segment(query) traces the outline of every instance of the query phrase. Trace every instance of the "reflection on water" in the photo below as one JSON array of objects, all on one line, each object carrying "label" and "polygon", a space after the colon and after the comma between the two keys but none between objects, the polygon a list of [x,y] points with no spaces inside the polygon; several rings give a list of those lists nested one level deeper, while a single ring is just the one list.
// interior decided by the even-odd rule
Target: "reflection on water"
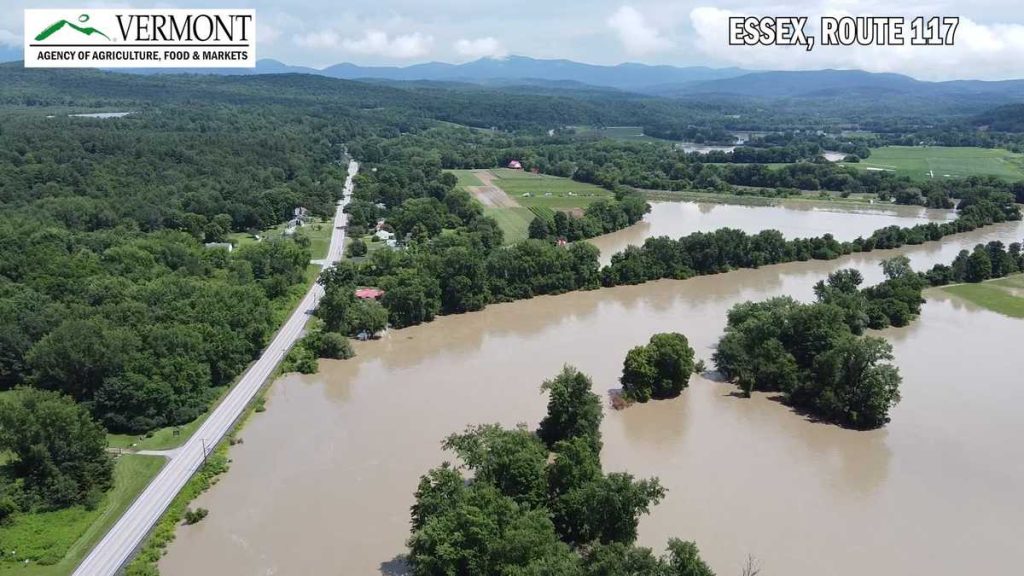
[{"label": "reflection on water", "polygon": [[647,237],[666,236],[675,238],[699,231],[709,232],[724,227],[740,229],[748,233],[756,233],[766,229],[777,229],[788,239],[819,236],[830,233],[840,241],[849,241],[861,236],[867,236],[876,230],[891,225],[908,226],[927,221],[944,221],[954,217],[953,211],[928,209],[910,206],[876,205],[853,208],[822,205],[804,202],[790,202],[784,206],[766,207],[689,202],[651,202],[652,209],[642,222],[619,231],[588,240],[600,249],[602,263],[607,263],[613,254],[631,244],[640,245]]},{"label": "reflection on water", "polygon": [[[737,302],[785,294],[811,300],[813,283],[838,267],[860,268],[869,283],[880,281],[879,260],[902,251],[920,268],[951,260],[960,249],[996,238],[1008,242],[1024,238],[1024,224],[1011,223],[921,246],[695,278],[548,297],[490,307],[482,312],[442,318],[428,325],[394,331],[379,342],[358,343],[356,359],[322,362],[320,375],[284,377],[271,388],[267,412],[255,416],[242,432],[246,443],[231,448],[232,470],[195,504],[212,510],[202,523],[182,528],[159,567],[166,576],[198,574],[368,574],[392,569],[408,535],[408,514],[419,475],[452,455],[440,451],[440,439],[470,423],[537,424],[546,406],[538,385],[568,361],[593,376],[596,391],[616,388],[624,352],[660,331],[681,330],[706,361],[723,329],[727,310]],[[904,378],[903,401],[892,413],[893,421],[886,429],[860,433],[809,421],[765,394],[736,399],[733,386],[696,376],[681,397],[605,413],[603,459],[606,469],[659,477],[670,493],[640,524],[640,543],[660,550],[670,535],[696,540],[710,563],[720,574],[735,574],[748,552],[758,556],[767,574],[811,575],[1014,573],[1019,535],[1024,532],[1024,448],[1015,440],[1024,430],[1018,409],[1024,399],[1015,349],[1024,337],[1024,322],[970,307],[936,292],[912,327],[887,331]]]}]

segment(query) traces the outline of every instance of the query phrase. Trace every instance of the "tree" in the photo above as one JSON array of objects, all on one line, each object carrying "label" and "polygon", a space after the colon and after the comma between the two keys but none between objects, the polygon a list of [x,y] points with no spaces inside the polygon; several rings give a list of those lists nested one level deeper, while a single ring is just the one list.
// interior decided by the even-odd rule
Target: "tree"
[{"label": "tree", "polygon": [[550,236],[549,226],[547,220],[536,215],[531,221],[528,228],[528,237],[532,239],[546,240]]},{"label": "tree", "polygon": [[560,441],[583,437],[591,446],[598,453],[601,447],[600,426],[603,417],[600,398],[592,392],[592,383],[590,378],[573,367],[566,365],[558,376],[543,383],[540,389],[549,393],[547,414],[540,424],[538,435],[550,448]]},{"label": "tree", "polygon": [[373,336],[387,328],[388,310],[375,300],[359,299],[349,307],[346,316],[346,322],[349,335],[357,335],[363,332]]},{"label": "tree", "polygon": [[564,540],[577,545],[597,541],[602,543],[619,542],[630,544],[637,538],[637,527],[640,515],[645,514],[664,497],[665,491],[656,479],[635,480],[632,475],[625,473],[613,473],[566,492],[551,503],[552,516],[557,530]]},{"label": "tree", "polygon": [[540,505],[546,498],[546,480],[545,471],[547,451],[542,442],[532,433],[522,428],[506,430],[494,425],[468,427],[464,433],[451,435],[443,443],[444,448],[455,451],[466,465],[473,470],[478,481],[491,484],[518,503],[533,506]]},{"label": "tree", "polygon": [[93,420],[84,406],[76,404],[70,397],[54,392],[28,388],[20,388],[0,401],[0,450],[11,452],[15,456],[11,466],[15,476],[24,480],[23,487],[30,500],[46,508],[62,508],[77,504],[93,505],[112,484],[114,462],[106,452],[107,443],[105,430]]},{"label": "tree", "polygon": [[580,573],[578,560],[566,544],[559,541],[552,523],[543,508],[523,507],[486,482],[475,481],[466,489],[452,488],[444,502],[437,502],[435,493],[423,492],[424,498],[413,508],[425,512],[429,502],[438,506],[421,519],[409,540],[409,562],[416,576],[495,574],[544,574],[573,576]]},{"label": "tree", "polygon": [[891,345],[883,339],[872,337],[857,338],[849,336],[839,340],[833,348],[815,359],[813,370],[814,385],[819,389],[814,402],[819,412],[831,419],[857,429],[869,429],[881,426],[889,421],[888,411],[900,401],[899,385],[901,380],[897,367],[881,362],[893,359]]},{"label": "tree", "polygon": [[661,333],[653,335],[647,345],[634,348],[627,353],[620,381],[623,385],[625,395],[631,399],[644,402],[652,398],[666,398],[677,396],[687,385],[693,369],[694,352],[684,335],[677,333]]},{"label": "tree", "polygon": [[980,245],[974,249],[974,250],[967,259],[964,280],[968,282],[977,283],[992,277],[992,261],[988,252]]},{"label": "tree", "polygon": [[697,545],[693,542],[671,538],[668,544],[668,563],[671,568],[671,576],[714,576],[714,572],[700,557]]},{"label": "tree", "polygon": [[128,329],[114,326],[102,319],[67,320],[43,338],[28,351],[27,362],[32,367],[37,382],[43,387],[65,392],[78,399],[90,399],[106,377],[119,374],[128,358],[139,345],[137,336]]},{"label": "tree", "polygon": [[346,251],[348,257],[361,257],[366,255],[368,251],[367,243],[360,238],[355,238],[348,245]]}]

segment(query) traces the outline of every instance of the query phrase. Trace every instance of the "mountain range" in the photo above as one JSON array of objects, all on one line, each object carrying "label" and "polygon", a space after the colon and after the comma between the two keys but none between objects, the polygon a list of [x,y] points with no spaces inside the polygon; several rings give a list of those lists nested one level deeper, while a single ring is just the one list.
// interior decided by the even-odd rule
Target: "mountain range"
[{"label": "mountain range", "polygon": [[[435,82],[472,84],[486,86],[530,86],[567,89],[596,88],[667,97],[707,96],[711,94],[764,98],[907,98],[982,99],[996,103],[1024,101],[1024,80],[989,81],[969,80],[929,82],[894,73],[874,73],[857,70],[756,71],[737,68],[683,67],[627,63],[611,66],[595,65],[560,59],[537,59],[520,56],[511,56],[501,59],[485,58],[461,64],[433,62],[404,66],[363,66],[344,62],[321,69],[289,65],[273,59],[260,59],[254,69],[194,69],[180,70],[137,69],[125,71],[145,74],[182,72],[227,75],[301,73],[342,79],[396,82]],[[0,46],[0,61],[20,59],[21,52]]]}]

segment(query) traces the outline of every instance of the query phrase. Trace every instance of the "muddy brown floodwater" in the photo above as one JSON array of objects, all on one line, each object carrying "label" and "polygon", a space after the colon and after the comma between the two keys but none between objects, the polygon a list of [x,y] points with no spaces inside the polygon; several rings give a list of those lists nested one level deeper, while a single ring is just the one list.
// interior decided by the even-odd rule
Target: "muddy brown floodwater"
[{"label": "muddy brown floodwater", "polygon": [[666,236],[675,238],[698,231],[709,232],[726,226],[754,234],[769,227],[778,230],[787,238],[806,238],[831,233],[839,241],[850,241],[859,236],[867,236],[876,230],[890,225],[909,226],[918,222],[943,221],[956,217],[953,211],[894,205],[834,206],[805,202],[789,202],[782,206],[765,207],[688,202],[651,202],[652,211],[640,222],[627,228],[588,241],[600,248],[602,265],[607,263],[613,254],[622,250],[629,244],[640,245],[647,237]]},{"label": "muddy brown floodwater", "polygon": [[[670,492],[640,523],[640,543],[661,551],[670,536],[693,539],[719,575],[736,575],[748,553],[758,557],[765,575],[803,576],[1011,574],[1019,571],[1019,540],[1024,531],[1024,423],[1019,349],[1024,323],[931,292],[920,319],[909,328],[886,330],[903,376],[903,402],[892,411],[892,423],[879,431],[859,432],[811,422],[762,394],[747,400],[731,396],[734,387],[697,376],[679,398],[604,413],[604,468],[660,478]],[[700,358],[709,359],[730,307],[737,302],[786,294],[809,301],[813,283],[835,269],[856,266],[871,284],[881,279],[878,262],[896,251],[882,251],[825,262],[792,263],[713,276],[562,295],[492,306],[481,312],[441,318],[431,324],[395,331],[379,341],[358,344],[354,360],[322,362],[320,375],[283,377],[270,388],[267,412],[255,415],[242,432],[245,443],[231,448],[232,470],[194,504],[211,510],[204,522],[182,528],[159,565],[164,576],[277,574],[288,575],[399,574],[410,509],[419,475],[451,456],[438,447],[443,437],[472,423],[537,424],[547,405],[538,385],[569,362],[592,376],[599,393],[616,387],[624,353],[658,331],[681,331],[689,337]],[[1024,238],[1024,223],[1010,223],[903,250],[918,269],[951,260],[960,249],[994,239],[1010,242]]]}]

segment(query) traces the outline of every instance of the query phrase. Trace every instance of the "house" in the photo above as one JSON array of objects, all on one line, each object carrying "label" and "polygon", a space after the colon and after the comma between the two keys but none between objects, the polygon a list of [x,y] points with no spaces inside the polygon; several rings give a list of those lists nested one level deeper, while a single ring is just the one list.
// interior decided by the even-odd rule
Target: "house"
[{"label": "house", "polygon": [[296,223],[300,224],[306,220],[309,216],[308,210],[304,207],[297,207],[293,209],[293,219]]},{"label": "house", "polygon": [[357,298],[365,300],[375,300],[380,298],[384,293],[384,291],[377,288],[367,287],[362,287],[355,290],[354,294]]},{"label": "house", "polygon": [[510,169],[521,170],[523,169],[523,167],[520,161],[516,160],[512,160],[508,163],[507,167]]},{"label": "house", "polygon": [[379,229],[375,232],[374,236],[379,239],[386,242],[394,240],[394,233],[389,231],[385,229]]}]

